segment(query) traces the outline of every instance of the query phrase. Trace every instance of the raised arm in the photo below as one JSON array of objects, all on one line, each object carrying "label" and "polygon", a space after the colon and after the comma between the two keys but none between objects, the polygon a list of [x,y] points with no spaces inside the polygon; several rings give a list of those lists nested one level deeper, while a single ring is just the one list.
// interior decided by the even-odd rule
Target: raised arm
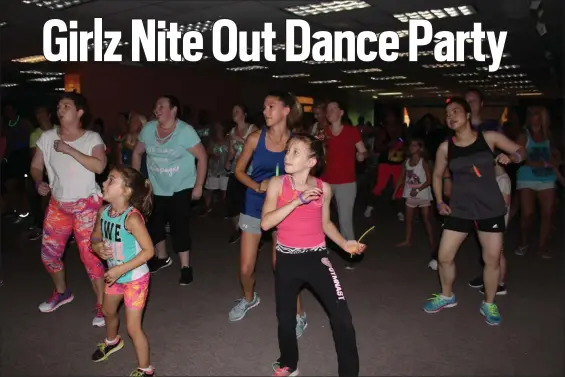
[{"label": "raised arm", "polygon": [[92,147],[92,155],[87,155],[81,152],[74,148],[67,145],[69,147],[68,152],[62,152],[66,153],[72,157],[84,167],[88,170],[95,173],[100,174],[103,172],[106,167],[107,161],[104,144],[100,144]]},{"label": "raised arm", "polygon": [[277,199],[280,193],[282,185],[282,179],[279,177],[274,177],[269,181],[265,201],[262,209],[261,224],[261,228],[265,231],[275,227],[279,224],[296,208],[301,204],[298,199],[292,200],[292,201],[277,209]]},{"label": "raised arm", "polygon": [[511,161],[515,163],[519,163],[526,160],[527,154],[525,147],[518,144],[506,137],[503,133],[492,131],[484,132],[485,138],[493,150],[497,148],[501,150],[507,154]]}]

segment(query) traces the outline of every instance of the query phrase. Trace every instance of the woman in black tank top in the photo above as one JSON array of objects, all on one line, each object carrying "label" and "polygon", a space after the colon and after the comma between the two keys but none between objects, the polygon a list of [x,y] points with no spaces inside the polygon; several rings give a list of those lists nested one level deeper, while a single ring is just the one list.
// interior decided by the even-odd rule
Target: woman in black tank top
[{"label": "woman in black tank top", "polygon": [[[506,212],[505,202],[496,182],[495,162],[505,165],[511,162],[518,163],[522,161],[522,156],[526,156],[525,150],[498,132],[477,132],[472,130],[470,121],[471,109],[464,99],[454,98],[447,101],[446,111],[447,125],[455,132],[454,136],[441,144],[437,152],[433,177],[433,187],[439,212],[446,217],[444,222],[438,257],[440,278],[442,287],[442,293],[435,295],[424,305],[424,312],[433,313],[458,305],[452,291],[452,286],[455,276],[454,258],[459,248],[469,233],[475,229],[478,231],[478,237],[483,250],[485,299],[479,309],[489,325],[498,325],[502,321],[494,300],[499,281],[501,252],[505,223],[504,216]],[[449,206],[443,200],[443,175],[447,168],[451,171],[452,187]],[[504,152],[495,157],[493,152],[496,147]]]}]

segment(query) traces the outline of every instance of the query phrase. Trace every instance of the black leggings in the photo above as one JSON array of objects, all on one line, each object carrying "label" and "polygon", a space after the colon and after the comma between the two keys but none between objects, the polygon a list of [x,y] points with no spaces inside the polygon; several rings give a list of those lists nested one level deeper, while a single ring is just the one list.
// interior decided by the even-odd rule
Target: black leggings
[{"label": "black leggings", "polygon": [[328,258],[325,249],[296,254],[290,254],[280,251],[284,248],[277,244],[277,255],[275,273],[276,310],[278,322],[278,337],[280,353],[279,364],[283,367],[297,369],[298,359],[298,345],[296,335],[297,296],[304,285],[308,285],[319,298],[329,314],[338,360],[338,373],[340,377],[355,377],[359,375],[359,360],[356,341],[356,336],[348,306],[338,278]]}]

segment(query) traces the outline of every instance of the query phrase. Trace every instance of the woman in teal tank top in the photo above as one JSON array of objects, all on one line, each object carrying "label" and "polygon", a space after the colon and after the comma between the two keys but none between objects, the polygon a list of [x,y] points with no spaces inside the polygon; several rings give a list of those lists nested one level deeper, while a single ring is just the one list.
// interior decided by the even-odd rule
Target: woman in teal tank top
[{"label": "woman in teal tank top", "polygon": [[106,326],[106,339],[98,345],[91,358],[95,362],[104,361],[112,354],[123,348],[124,343],[118,333],[119,319],[117,311],[120,304],[124,300],[128,332],[132,339],[138,361],[138,366],[131,375],[142,377],[154,375],[154,369],[150,362],[148,341],[142,329],[142,317],[148,293],[150,272],[147,263],[154,255],[153,243],[145,225],[144,216],[148,216],[152,209],[152,188],[150,182],[138,171],[130,167],[120,166],[112,170],[103,185],[103,199],[109,204],[99,211],[97,222],[91,237],[93,251],[102,259],[107,261],[109,269],[105,274],[106,285],[102,310],[104,314]]},{"label": "woman in teal tank top", "polygon": [[536,200],[539,204],[541,221],[539,242],[537,250],[543,258],[552,258],[546,245],[551,230],[556,197],[555,192],[556,171],[561,163],[561,158],[559,152],[553,145],[550,131],[549,116],[546,108],[540,107],[530,107],[528,111],[527,127],[525,131],[518,139],[518,143],[525,146],[528,155],[525,163],[517,171],[517,189],[520,201],[521,231],[521,242],[515,253],[522,256],[527,252],[536,206]]},{"label": "woman in teal tank top", "polygon": [[[242,232],[241,238],[240,279],[243,290],[243,296],[229,312],[229,321],[238,321],[243,319],[248,310],[259,305],[260,299],[255,290],[255,279],[254,272],[256,265],[258,250],[262,234],[261,223],[261,213],[269,180],[272,176],[284,175],[284,158],[286,151],[286,146],[292,130],[300,121],[302,114],[301,106],[292,94],[282,91],[271,92],[265,99],[263,113],[266,125],[260,130],[253,132],[246,140],[241,154],[235,168],[235,177],[247,188],[244,208],[239,219],[239,225]],[[297,336],[301,335],[306,325],[306,319],[299,300],[298,304],[297,327]],[[273,265],[275,260],[276,233],[273,233]],[[248,169],[250,164],[253,169]]]}]

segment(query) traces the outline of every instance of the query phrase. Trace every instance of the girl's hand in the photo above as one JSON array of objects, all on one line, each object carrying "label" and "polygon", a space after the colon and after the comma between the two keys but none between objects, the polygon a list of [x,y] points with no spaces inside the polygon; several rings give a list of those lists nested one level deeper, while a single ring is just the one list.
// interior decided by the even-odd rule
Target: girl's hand
[{"label": "girl's hand", "polygon": [[317,187],[313,187],[306,190],[302,193],[300,194],[299,199],[300,204],[307,204],[318,199],[323,193],[322,189],[321,189]]},{"label": "girl's hand", "polygon": [[411,188],[410,195],[411,197],[415,197],[417,196],[419,192],[418,189],[414,188],[412,190]]},{"label": "girl's hand", "polygon": [[450,215],[451,214],[451,210],[449,206],[445,203],[444,202],[440,202],[437,206],[437,207],[439,214],[446,216]]},{"label": "girl's hand", "polygon": [[116,281],[116,280],[120,278],[123,274],[120,268],[120,266],[116,266],[111,268],[106,272],[104,276],[105,282],[109,285],[113,285]]},{"label": "girl's hand", "polygon": [[350,254],[354,255],[363,253],[366,249],[366,245],[358,242],[354,240],[346,240],[343,249]]},{"label": "girl's hand", "polygon": [[265,193],[267,190],[269,182],[269,180],[265,180],[261,182],[257,191],[260,193]]},{"label": "girl's hand", "polygon": [[105,260],[107,260],[113,257],[113,251],[112,249],[105,246],[104,242],[96,242],[91,244],[92,249],[100,259]]},{"label": "girl's hand", "polygon": [[501,165],[506,165],[512,162],[512,161],[508,155],[501,153],[495,158],[495,162]]}]

